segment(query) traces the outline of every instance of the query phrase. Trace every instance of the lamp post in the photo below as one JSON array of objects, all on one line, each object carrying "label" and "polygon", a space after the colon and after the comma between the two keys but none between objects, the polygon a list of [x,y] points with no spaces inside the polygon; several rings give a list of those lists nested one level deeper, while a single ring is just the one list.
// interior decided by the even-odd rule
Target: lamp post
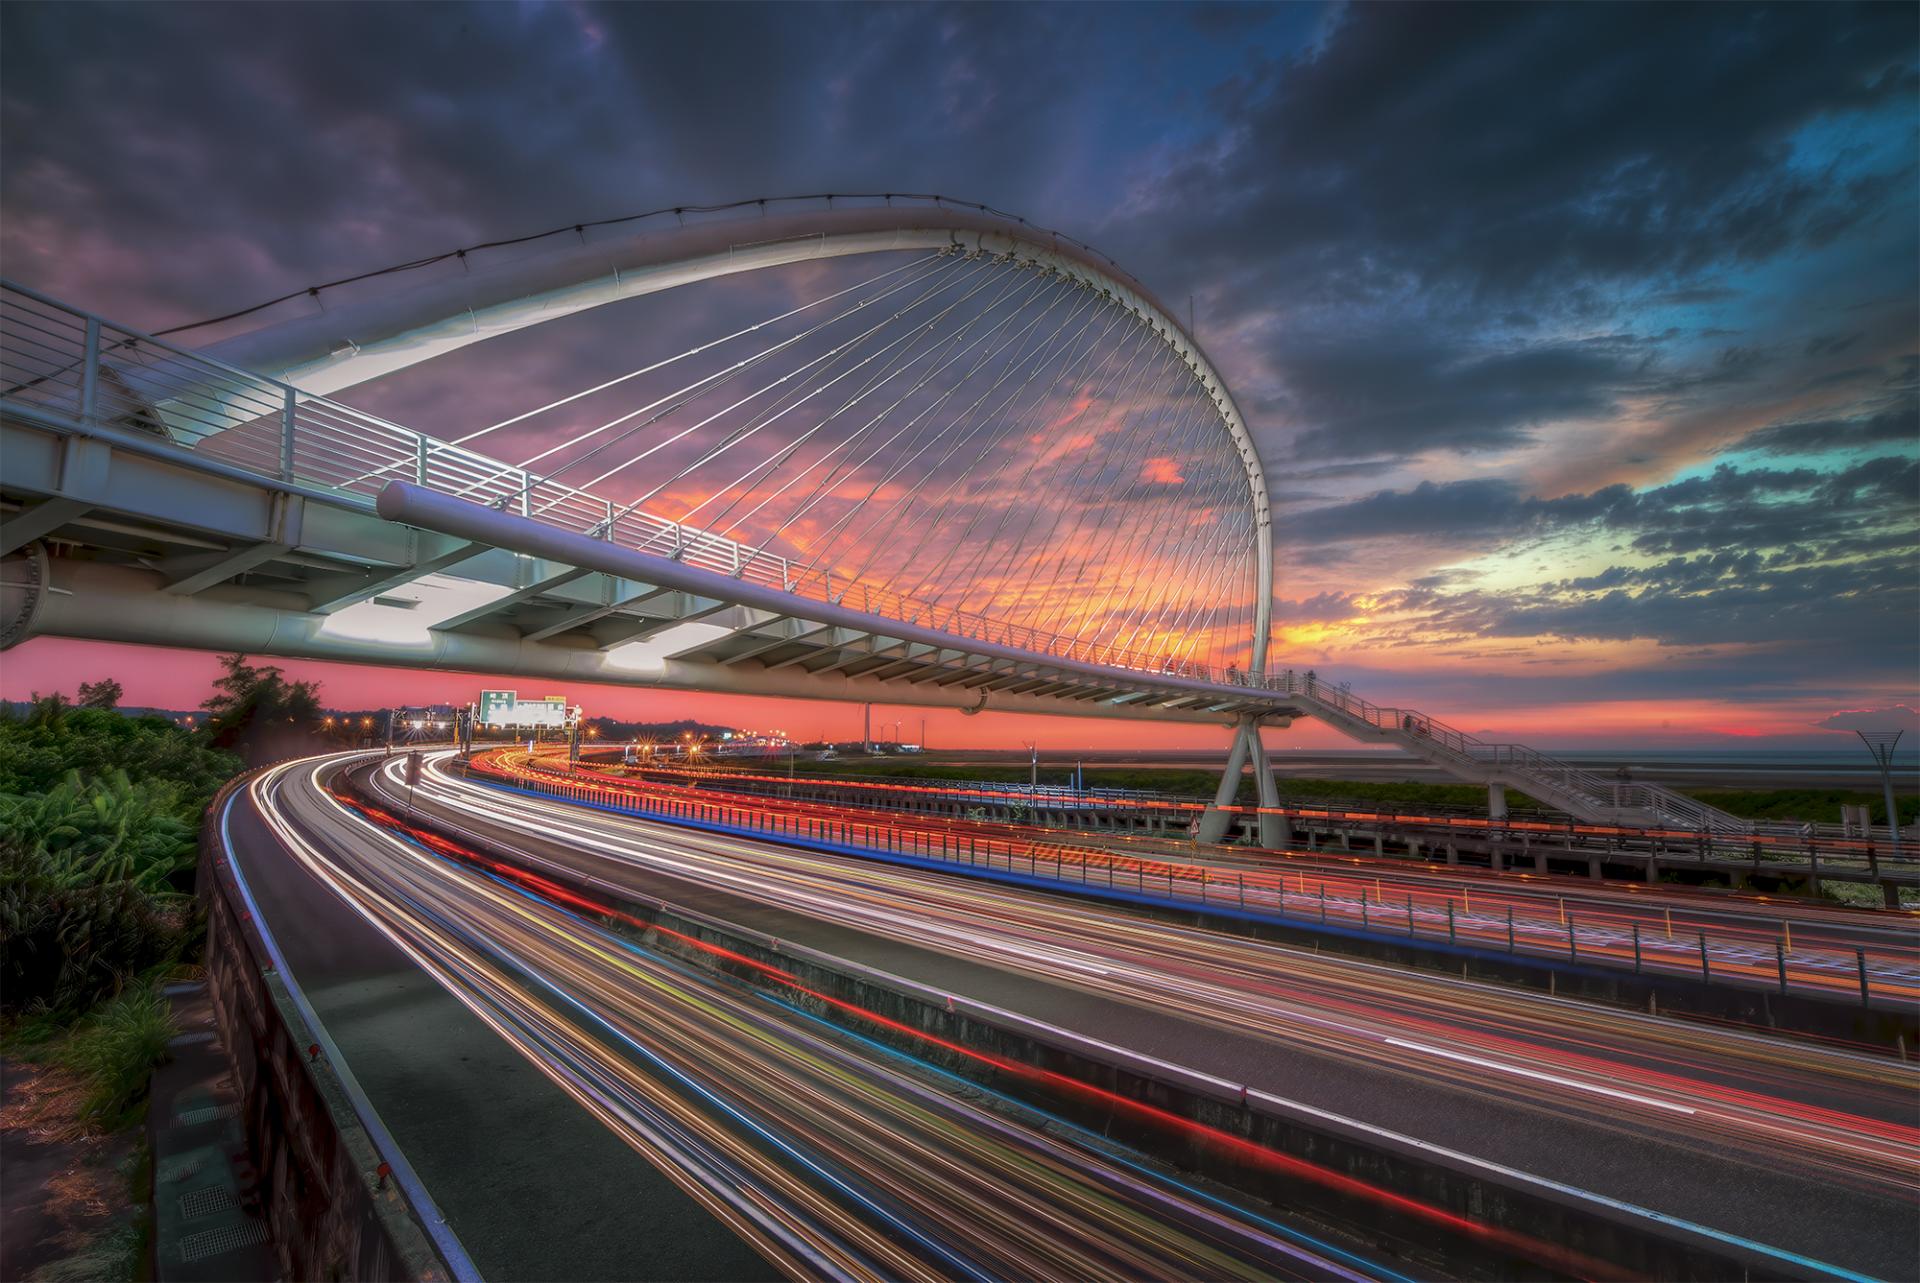
[{"label": "lamp post", "polygon": [[[1891,779],[1891,760],[1895,746],[1904,733],[1900,730],[1886,731],[1868,731],[1860,730],[1856,732],[1876,761],[1882,775],[1884,800],[1890,832],[1891,851],[1897,858],[1900,848],[1898,816]],[[1878,875],[1877,858],[1872,871]]]}]

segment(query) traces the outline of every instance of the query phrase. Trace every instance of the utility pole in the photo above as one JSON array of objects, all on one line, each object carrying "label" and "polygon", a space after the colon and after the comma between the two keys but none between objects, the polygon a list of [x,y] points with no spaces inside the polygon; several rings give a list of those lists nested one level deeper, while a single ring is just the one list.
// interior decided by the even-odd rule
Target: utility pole
[{"label": "utility pole", "polygon": [[872,726],[871,719],[872,705],[869,703],[864,705],[863,739],[862,754],[872,754]]},{"label": "utility pole", "polygon": [[1874,758],[1882,774],[1884,801],[1891,838],[1891,849],[1894,856],[1898,857],[1900,846],[1898,814],[1891,779],[1891,762],[1894,749],[1904,732],[1900,730],[1888,731],[1855,731]]},{"label": "utility pole", "polygon": [[1023,742],[1030,750],[1030,788],[1037,789],[1037,771],[1038,767],[1037,742]]}]

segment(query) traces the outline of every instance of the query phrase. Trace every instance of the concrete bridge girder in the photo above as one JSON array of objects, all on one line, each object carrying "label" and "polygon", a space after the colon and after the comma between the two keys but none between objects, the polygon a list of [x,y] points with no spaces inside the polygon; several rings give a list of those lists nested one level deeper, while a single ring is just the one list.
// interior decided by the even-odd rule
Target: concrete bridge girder
[{"label": "concrete bridge girder", "polygon": [[[598,566],[382,519],[362,499],[259,476],[94,425],[40,423],[11,404],[0,424],[9,465],[0,492],[19,512],[50,499],[72,500],[54,536],[79,554],[48,559],[51,587],[99,594],[90,605],[42,590],[7,623],[9,645],[37,632],[279,655],[701,689],[1072,715],[1111,716],[1122,708],[1163,719],[1215,724],[1237,708],[1231,696],[1165,689],[1151,676],[1138,686],[1124,673],[982,654],[968,646],[816,621],[798,610],[732,605]],[[617,653],[704,612],[716,623],[713,633],[657,644],[638,661]],[[599,619],[554,628],[572,611],[611,605]],[[1262,710],[1277,706],[1276,696],[1247,692]],[[314,614],[316,597],[333,609]]]},{"label": "concrete bridge girder", "polygon": [[[540,642],[465,632],[444,633],[421,625],[408,635],[365,636],[329,624],[342,618],[311,614],[299,594],[219,586],[190,598],[163,593],[164,577],[152,571],[67,558],[48,559],[49,592],[38,597],[30,632],[208,650],[239,649],[254,654],[669,689],[856,702],[877,702],[966,709],[980,704],[978,692],[839,674],[821,675],[658,655],[625,656],[589,645]],[[1106,717],[1105,708],[1027,695],[1002,694],[988,697],[996,711]],[[1217,715],[1173,713],[1164,716],[1201,723],[1218,723]]]}]

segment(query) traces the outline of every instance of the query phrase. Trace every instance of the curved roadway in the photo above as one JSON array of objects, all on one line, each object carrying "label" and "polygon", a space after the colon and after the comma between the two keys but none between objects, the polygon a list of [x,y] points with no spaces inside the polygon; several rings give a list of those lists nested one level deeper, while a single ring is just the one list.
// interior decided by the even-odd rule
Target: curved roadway
[{"label": "curved roadway", "polygon": [[[1913,1070],[1893,1061],[1672,1022],[1245,941],[1022,890],[674,827],[484,788],[429,770],[413,802],[438,820],[545,862],[1284,1097],[1769,1247],[1796,1273],[1914,1277],[1913,1203],[1920,1181]],[[564,1118],[545,1102],[552,1154],[593,1128],[652,1154],[664,1209],[709,1208],[788,1272],[965,1274],[1189,1277],[1237,1272],[1380,1275],[1384,1265],[1319,1231],[1275,1223],[1128,1159],[933,1090],[924,1072],[857,1052],[792,1015],[730,995],[552,908],[367,827],[325,793],[323,769],[307,763],[270,772],[232,811],[244,873],[268,888],[261,904],[301,981],[350,993],[369,965],[412,1002],[432,1007],[422,967],[477,1015],[588,1107]],[[675,1114],[634,1084],[673,1078],[662,1058],[862,1191],[892,1190],[883,1208],[860,1201],[817,1170],[791,1184],[796,1159],[738,1122],[710,1131],[711,1109]],[[472,1176],[433,1171],[447,1129],[385,1117],[484,1269],[529,1274],[476,1238],[461,1210]],[[368,1014],[350,1000],[315,1003],[383,1114],[418,1112],[419,1094],[371,1081],[354,1046],[379,1061],[395,1028],[344,1035],[338,1021],[367,1025]],[[412,955],[413,973],[324,943],[353,923]],[[932,1192],[956,1180],[979,1192],[965,1217]],[[538,1078],[502,1072],[499,1091],[536,1101]],[[467,1133],[456,1148],[493,1153],[525,1141]],[[715,1196],[713,1189],[765,1190],[756,1213]],[[392,763],[371,776],[403,808],[407,794]],[[498,1115],[509,1096],[480,1091],[475,1113]],[[1043,1232],[1028,1233],[1020,1207],[1048,1208]],[[742,1274],[716,1242],[710,1264],[723,1277]],[[605,1198],[599,1182],[572,1182],[588,1205]],[[732,1175],[704,1184],[685,1175],[703,1166]],[[417,1055],[418,1034],[397,1038],[399,1057]]]}]

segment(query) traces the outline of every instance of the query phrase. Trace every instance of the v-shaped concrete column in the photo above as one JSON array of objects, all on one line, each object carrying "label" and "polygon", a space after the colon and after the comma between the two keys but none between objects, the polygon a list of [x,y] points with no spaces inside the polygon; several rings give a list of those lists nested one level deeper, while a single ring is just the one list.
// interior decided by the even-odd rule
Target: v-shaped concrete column
[{"label": "v-shaped concrete column", "polygon": [[1242,714],[1235,726],[1229,758],[1213,803],[1203,811],[1197,836],[1199,841],[1209,843],[1220,841],[1232,827],[1234,806],[1244,768],[1250,764],[1254,767],[1259,802],[1258,841],[1262,847],[1283,847],[1291,840],[1291,828],[1286,816],[1271,812],[1280,806],[1279,792],[1264,745],[1260,738],[1258,721],[1253,714]]}]

